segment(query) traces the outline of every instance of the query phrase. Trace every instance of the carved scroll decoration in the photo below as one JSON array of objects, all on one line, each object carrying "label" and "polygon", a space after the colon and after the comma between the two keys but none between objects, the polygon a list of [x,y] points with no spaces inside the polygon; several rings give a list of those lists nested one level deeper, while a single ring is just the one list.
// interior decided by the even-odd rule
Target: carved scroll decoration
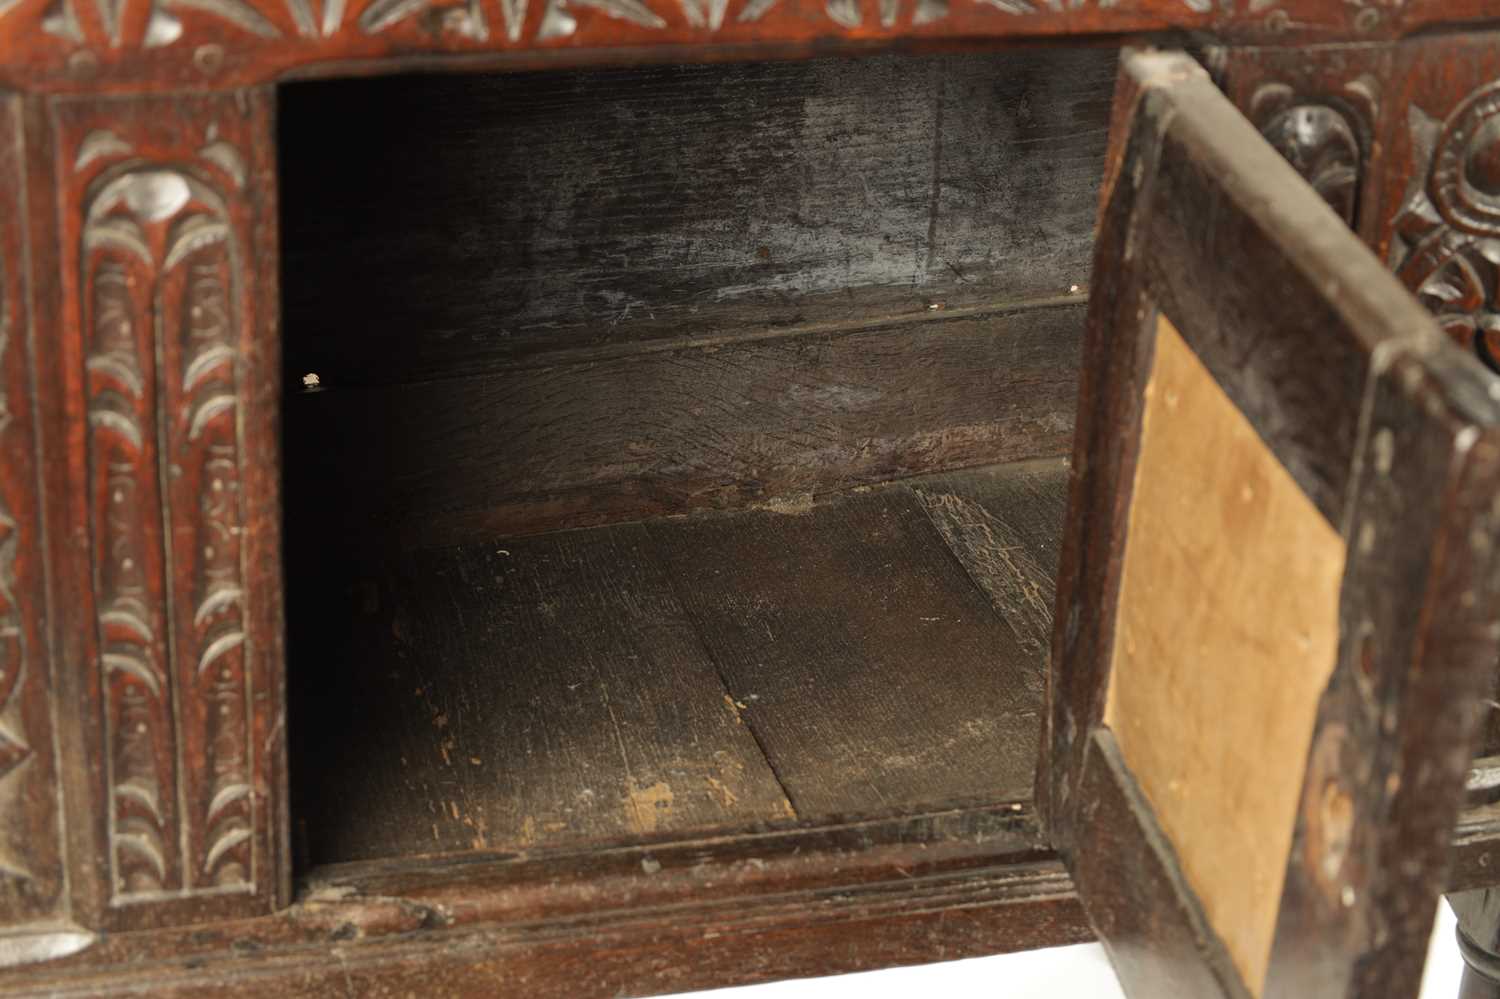
[{"label": "carved scroll decoration", "polygon": [[253,807],[249,716],[250,694],[245,655],[240,433],[237,415],[239,354],[235,304],[242,261],[223,186],[243,183],[244,169],[235,148],[211,136],[199,154],[200,168],[160,167],[129,158],[130,146],[111,133],[95,131],[82,140],[75,163],[80,170],[107,161],[87,190],[80,251],[82,314],[91,339],[86,360],[93,539],[105,720],[112,885],[116,901],[253,885]]},{"label": "carved scroll decoration", "polygon": [[1416,169],[1395,218],[1388,262],[1404,284],[1418,296],[1452,337],[1472,347],[1488,365],[1500,371],[1500,311],[1496,305],[1500,286],[1500,80],[1473,91],[1441,122],[1414,104],[1408,108],[1408,124]]}]

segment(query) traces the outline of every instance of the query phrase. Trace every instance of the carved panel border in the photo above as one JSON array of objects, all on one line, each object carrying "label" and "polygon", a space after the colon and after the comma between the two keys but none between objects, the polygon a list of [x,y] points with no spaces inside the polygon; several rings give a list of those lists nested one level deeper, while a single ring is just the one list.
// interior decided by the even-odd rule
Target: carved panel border
[{"label": "carved panel border", "polygon": [[486,55],[563,57],[585,50],[716,46],[751,51],[812,50],[833,41],[866,45],[903,39],[995,39],[1080,34],[1119,34],[1167,29],[1206,30],[1240,42],[1280,43],[1318,39],[1360,40],[1395,37],[1476,0],[1093,0],[0,0],[0,81],[57,91],[152,87],[236,86],[267,81],[293,69],[379,60]]},{"label": "carved panel border", "polygon": [[87,428],[84,444],[103,750],[103,818],[108,860],[108,897],[113,906],[228,897],[220,911],[264,910],[284,879],[277,834],[281,791],[279,601],[275,525],[274,328],[274,208],[268,94],[250,93],[228,97],[143,99],[124,103],[65,101],[57,104],[56,161],[65,209],[76,221],[65,232],[65,310],[77,310]]},{"label": "carved panel border", "polygon": [[1447,332],[1500,372],[1500,32],[1496,32],[1435,39],[1419,39],[1403,44],[1392,78],[1400,82],[1399,102],[1388,129],[1389,180],[1380,216],[1382,226],[1374,243],[1398,277],[1432,312]]}]

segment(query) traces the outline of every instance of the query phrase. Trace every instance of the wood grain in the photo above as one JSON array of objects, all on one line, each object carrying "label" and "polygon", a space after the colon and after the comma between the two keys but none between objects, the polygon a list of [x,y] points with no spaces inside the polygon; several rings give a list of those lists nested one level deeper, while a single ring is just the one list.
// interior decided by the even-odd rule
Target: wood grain
[{"label": "wood grain", "polygon": [[1108,49],[1053,49],[992,55],[629,68],[573,73],[403,77],[290,85],[282,93],[284,300],[289,384],[314,371],[325,388],[478,374],[539,351],[685,337],[721,339],[757,333],[1063,293],[1085,283],[1114,57]]},{"label": "wood grain", "polygon": [[889,966],[922,959],[935,952],[955,957],[1082,941],[1091,933],[1060,864],[1038,852],[1034,815],[1000,806],[734,838],[714,838],[542,857],[486,856],[342,865],[313,873],[299,902],[281,914],[196,928],[109,937],[72,959],[22,970],[6,980],[18,990],[66,995],[217,994],[316,996],[342,992],[430,991],[436,979],[452,994],[492,995],[525,980],[530,994],[550,999],[646,994]]},{"label": "wood grain", "polygon": [[828,504],[649,525],[685,605],[728,686],[801,816],[880,814],[965,801],[1030,799],[1041,690],[1040,658],[1027,652],[948,551],[913,496],[901,489],[888,488],[836,499]]},{"label": "wood grain", "polygon": [[1346,547],[1167,320],[1160,318],[1146,399],[1125,550],[1104,723],[1114,732],[1122,758],[1152,807],[1214,929],[1220,934],[1252,996],[1262,993],[1317,705],[1334,668],[1339,636],[1339,593]]},{"label": "wood grain", "polygon": [[1068,462],[1064,459],[1043,459],[924,477],[909,484],[930,519],[975,583],[986,593],[1023,648],[1042,662],[1047,657],[1053,622],[1053,606],[1067,491]]},{"label": "wood grain", "polygon": [[1115,38],[1135,33],[1207,33],[1235,41],[1293,43],[1400,37],[1439,24],[1482,21],[1494,12],[1481,0],[1414,0],[1396,7],[1356,5],[1330,0],[1286,0],[1270,5],[1215,7],[1185,0],[1120,0],[1063,7],[1027,2],[834,2],[823,0],[604,0],[589,4],[550,0],[498,3],[473,0],[359,0],[321,5],[305,0],[242,0],[198,6],[164,4],[135,12],[116,5],[65,0],[58,6],[18,4],[0,14],[0,83],[58,90],[176,88],[257,84],[291,73],[321,75],[486,64],[512,68],[610,60],[778,57],[903,47],[987,43],[1081,35]]},{"label": "wood grain", "polygon": [[521,851],[752,827],[791,820],[792,810],[650,552],[644,527],[628,526],[414,554],[373,577],[354,580],[356,615],[342,644],[334,633],[322,673],[300,683],[297,717],[306,724],[298,745],[306,770],[298,785],[309,860],[314,863],[471,850]]},{"label": "wood grain", "polygon": [[296,758],[308,761],[296,783],[305,863],[466,851],[548,851],[709,831],[738,833],[791,819],[825,823],[839,816],[904,814],[964,802],[1025,801],[1033,780],[1043,653],[1023,607],[1009,629],[1010,602],[988,600],[923,512],[957,505],[984,524],[1019,524],[987,542],[971,531],[956,550],[982,573],[991,543],[1020,565],[1041,565],[1061,523],[1026,507],[1060,510],[1061,468],[1055,461],[956,473],[768,511],[676,518],[405,554],[364,570],[336,565],[292,591],[294,661]]}]

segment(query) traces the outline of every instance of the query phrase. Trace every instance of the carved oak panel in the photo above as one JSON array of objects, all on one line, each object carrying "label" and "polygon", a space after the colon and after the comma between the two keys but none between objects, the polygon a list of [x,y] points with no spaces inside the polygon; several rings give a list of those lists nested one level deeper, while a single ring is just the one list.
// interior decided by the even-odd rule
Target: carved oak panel
[{"label": "carved oak panel", "polygon": [[64,329],[79,330],[76,351],[85,422],[79,463],[85,492],[99,721],[101,834],[107,866],[104,894],[126,924],[138,903],[195,904],[193,914],[266,910],[284,886],[281,840],[280,614],[275,495],[274,189],[267,94],[246,93],[215,98],[55,103],[53,163],[63,212],[62,315]]},{"label": "carved oak panel", "polygon": [[1412,41],[1401,45],[1391,79],[1401,89],[1386,130],[1387,180],[1379,214],[1380,228],[1372,242],[1406,287],[1419,297],[1451,335],[1472,347],[1490,366],[1500,368],[1500,189],[1500,34],[1478,34]]},{"label": "carved oak panel", "polygon": [[0,924],[24,923],[51,915],[59,908],[64,883],[53,719],[49,697],[52,665],[42,623],[47,619],[37,471],[37,459],[30,358],[32,328],[26,302],[27,276],[19,99],[0,97]]}]

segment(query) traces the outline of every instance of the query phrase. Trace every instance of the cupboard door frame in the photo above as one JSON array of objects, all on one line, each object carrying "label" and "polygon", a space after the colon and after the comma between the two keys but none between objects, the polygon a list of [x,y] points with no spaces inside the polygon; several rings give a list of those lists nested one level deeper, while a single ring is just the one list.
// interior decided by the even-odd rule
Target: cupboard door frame
[{"label": "cupboard door frame", "polygon": [[[1038,802],[1129,995],[1415,995],[1479,715],[1497,653],[1496,610],[1500,605],[1500,411],[1491,376],[1443,336],[1419,305],[1186,55],[1127,50],[1122,58],[1098,233],[1056,618]],[[1156,358],[1158,316],[1164,317],[1345,549],[1337,601],[1337,655],[1316,709],[1301,773],[1256,775],[1295,781],[1292,833],[1264,967],[1248,976],[1230,952],[1182,858],[1203,844],[1174,841],[1105,718],[1147,393]]]}]

